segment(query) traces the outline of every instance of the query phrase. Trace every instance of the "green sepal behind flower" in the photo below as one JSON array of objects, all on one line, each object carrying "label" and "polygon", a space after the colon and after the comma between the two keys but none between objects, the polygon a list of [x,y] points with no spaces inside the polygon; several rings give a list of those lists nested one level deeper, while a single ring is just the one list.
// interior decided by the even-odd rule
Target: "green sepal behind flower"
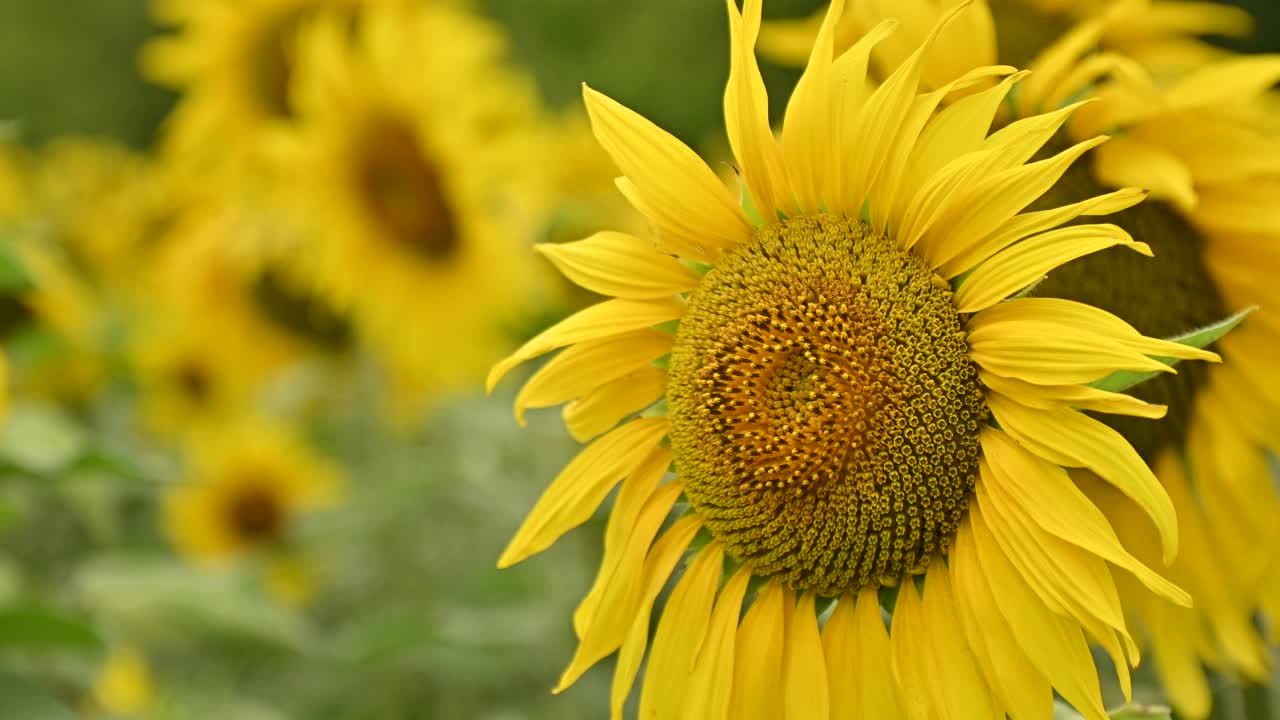
[{"label": "green sepal behind flower", "polygon": [[[1224,319],[1201,328],[1179,335],[1167,338],[1166,340],[1200,349],[1204,349],[1220,339],[1239,325],[1244,319],[1259,307],[1250,306]],[[1160,372],[1119,371],[1091,384],[1097,389],[1113,392],[1122,392],[1157,376]],[[1175,358],[1161,357],[1153,358],[1171,367],[1180,361]]]}]

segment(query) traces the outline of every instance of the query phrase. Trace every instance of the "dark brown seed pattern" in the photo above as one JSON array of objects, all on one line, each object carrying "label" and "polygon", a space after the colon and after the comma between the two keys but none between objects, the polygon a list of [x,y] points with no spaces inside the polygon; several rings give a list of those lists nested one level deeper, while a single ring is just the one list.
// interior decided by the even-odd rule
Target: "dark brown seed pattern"
[{"label": "dark brown seed pattern", "polygon": [[896,584],[905,575],[922,572],[932,557],[949,545],[973,489],[979,451],[978,428],[988,414],[949,287],[921,261],[863,223],[824,215],[775,223],[723,259],[691,296],[688,316],[681,322],[670,366],[669,409],[677,470],[687,482],[687,495],[713,535],[758,575],[782,578],[791,587],[830,596],[862,587]]}]

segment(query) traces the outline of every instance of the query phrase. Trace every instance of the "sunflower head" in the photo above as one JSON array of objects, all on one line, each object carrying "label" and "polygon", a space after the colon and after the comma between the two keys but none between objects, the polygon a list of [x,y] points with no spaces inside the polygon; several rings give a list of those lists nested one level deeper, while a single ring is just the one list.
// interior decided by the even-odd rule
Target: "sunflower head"
[{"label": "sunflower head", "polygon": [[290,525],[296,517],[334,501],[339,488],[338,474],[330,464],[314,456],[306,447],[277,428],[262,426],[225,430],[199,438],[194,446],[191,478],[172,492],[166,503],[165,524],[177,547],[194,560],[204,561],[228,559],[250,552],[278,549],[287,542]]},{"label": "sunflower head", "polygon": [[[530,229],[544,220],[546,172],[539,170],[547,143],[531,82],[503,62],[488,22],[445,5],[383,5],[366,7],[354,28],[335,15],[315,20],[299,34],[295,84],[298,102],[287,162],[292,174],[316,179],[289,187],[300,225],[313,241],[298,258],[299,272],[324,301],[349,318],[356,338],[375,350],[390,372],[400,415],[416,414],[422,402],[475,377],[506,346],[505,334],[548,285],[529,255],[518,253]],[[402,70],[406,67],[427,68],[432,82]]]},{"label": "sunflower head", "polygon": [[[1152,250],[1112,223],[1063,224],[1132,207],[1146,195],[1132,187],[1045,209],[1029,210],[1101,136],[1041,153],[1079,106],[1024,118],[991,131],[993,117],[1025,75],[1010,67],[979,67],[937,84],[927,74],[932,53],[963,24],[968,2],[943,17],[877,87],[866,81],[872,51],[893,36],[897,23],[880,23],[846,49],[837,40],[845,3],[833,2],[776,136],[753,49],[760,27],[761,3],[728,3],[732,66],[724,100],[728,136],[752,216],[685,144],[590,88],[584,94],[595,135],[623,173],[617,187],[654,228],[657,244],[617,232],[541,249],[575,283],[613,298],[575,314],[534,338],[490,371],[490,387],[517,364],[563,347],[516,395],[516,411],[566,402],[565,419],[579,438],[596,438],[550,485],[498,561],[504,567],[539,552],[588,517],[620,481],[599,576],[573,618],[580,645],[557,689],[565,689],[596,661],[618,650],[611,705],[618,718],[645,652],[654,600],[686,553],[692,556],[658,620],[640,698],[640,715],[661,718],[952,717],[1044,716],[1056,690],[1089,718],[1105,718],[1088,639],[1109,652],[1125,689],[1137,655],[1110,573],[1113,566],[1172,603],[1186,605],[1187,594],[1134,557],[1065,468],[1087,468],[1118,489],[1152,527],[1164,563],[1176,554],[1179,533],[1171,501],[1131,445],[1085,411],[1159,417],[1165,409],[1091,385],[1120,371],[1172,373],[1158,358],[1217,360],[1215,353],[1148,337],[1113,315],[1083,303],[1025,296],[1028,288],[1070,260],[1112,247],[1148,256]],[[882,586],[899,587],[891,628],[884,627],[879,596]],[[818,598],[832,598],[835,610],[820,620]]]},{"label": "sunflower head", "polygon": [[859,222],[820,214],[765,226],[706,275],[680,324],[671,359],[668,398],[674,460],[688,483],[685,490],[713,533],[761,575],[784,577],[793,588],[831,596],[856,588],[895,583],[908,572],[920,572],[934,554],[949,544],[972,491],[978,456],[978,429],[988,412],[949,289],[920,258],[898,251],[888,237]]}]

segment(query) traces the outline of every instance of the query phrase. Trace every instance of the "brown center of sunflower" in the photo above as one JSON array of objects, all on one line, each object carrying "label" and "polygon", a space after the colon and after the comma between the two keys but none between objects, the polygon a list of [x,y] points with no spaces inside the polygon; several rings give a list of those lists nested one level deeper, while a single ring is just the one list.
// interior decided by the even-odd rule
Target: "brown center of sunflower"
[{"label": "brown center of sunflower", "polygon": [[[1152,247],[1154,259],[1116,248],[1089,255],[1057,269],[1034,291],[1037,295],[1075,300],[1114,313],[1148,336],[1169,337],[1219,321],[1229,314],[1225,301],[1207,269],[1203,260],[1204,238],[1175,208],[1162,201],[1150,200],[1102,219],[1119,225]],[[1169,406],[1168,415],[1161,421],[1109,415],[1099,417],[1121,433],[1150,462],[1163,447],[1183,441],[1194,398],[1207,379],[1208,366],[1203,363],[1179,363],[1177,375],[1164,373],[1127,391],[1143,400]],[[1094,180],[1090,161],[1075,163],[1060,181],[1030,209],[1041,209],[1075,202],[1109,191]],[[1083,218],[1078,222],[1093,222],[1098,218]]]},{"label": "brown center of sunflower", "polygon": [[796,589],[834,595],[861,587],[894,584],[905,575],[922,571],[935,553],[948,547],[972,491],[979,452],[978,429],[987,411],[950,289],[919,260],[864,224],[824,215],[790,220],[761,229],[753,240],[729,253],[693,293],[671,357],[669,399],[672,447],[688,496],[712,534],[760,576],[776,576]]},{"label": "brown center of sunflower", "polygon": [[357,189],[375,223],[386,233],[408,248],[432,261],[446,260],[457,247],[457,228],[435,165],[428,156],[413,127],[394,117],[387,116],[376,119],[367,129],[357,157],[356,177]]},{"label": "brown center of sunflower", "polygon": [[173,379],[179,391],[195,405],[202,405],[210,400],[213,390],[213,381],[206,368],[196,361],[191,360],[180,363],[174,372]]},{"label": "brown center of sunflower", "polygon": [[326,350],[343,350],[351,344],[352,329],[346,318],[315,295],[297,287],[297,283],[269,268],[254,281],[251,292],[256,305],[267,318],[278,326]]},{"label": "brown center of sunflower", "polygon": [[284,512],[278,497],[261,486],[262,482],[250,482],[230,497],[226,505],[227,521],[235,534],[242,540],[249,543],[260,543],[272,540],[280,536],[284,525]]}]

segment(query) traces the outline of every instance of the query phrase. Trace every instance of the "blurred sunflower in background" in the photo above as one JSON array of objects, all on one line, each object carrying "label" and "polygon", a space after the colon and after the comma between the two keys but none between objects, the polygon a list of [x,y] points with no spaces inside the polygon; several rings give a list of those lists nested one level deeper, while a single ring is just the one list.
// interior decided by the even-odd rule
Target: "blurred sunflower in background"
[{"label": "blurred sunflower in background", "polygon": [[[1019,296],[1045,274],[1072,259],[1116,246],[1148,256],[1151,250],[1114,224],[1062,225],[1075,217],[1116,213],[1141,201],[1145,193],[1127,188],[1042,211],[1021,213],[1105,137],[1094,137],[1031,162],[1078,107],[1023,118],[988,136],[994,114],[1024,76],[1008,66],[979,67],[928,93],[919,92],[925,58],[957,12],[948,13],[877,90],[864,82],[870,52],[897,28],[887,20],[840,54],[833,41],[845,4],[833,2],[787,110],[780,141],[773,135],[754,51],[762,5],[748,1],[742,12],[728,2],[733,55],[725,99],[726,127],[754,221],[692,150],[636,114],[589,88],[584,93],[595,134],[624,174],[618,188],[655,227],[659,249],[628,235],[606,232],[566,246],[542,248],[572,280],[615,298],[584,310],[529,341],[490,372],[490,388],[520,362],[568,346],[530,379],[516,399],[516,411],[573,400],[566,419],[589,414],[591,443],[550,485],[498,562],[503,568],[541,551],[588,517],[621,479],[598,579],[573,617],[580,648],[561,680],[562,691],[598,660],[618,650],[611,707],[618,718],[645,651],[653,602],[690,546],[696,550],[659,619],[639,700],[642,717],[946,717],[958,707],[971,717],[1046,716],[1056,691],[1088,718],[1106,718],[1087,638],[1109,650],[1126,697],[1138,655],[1111,576],[1112,564],[1175,606],[1189,605],[1188,595],[1135,557],[1064,468],[1092,468],[1145,514],[1168,563],[1177,553],[1178,530],[1172,502],[1127,440],[1075,408],[1153,418],[1165,408],[1088,385],[1122,371],[1174,372],[1155,358],[1218,359],[1214,353],[1145,336],[1115,316],[1080,302]],[[682,495],[690,508],[658,535]],[[880,606],[892,595],[893,621],[887,634]]]},{"label": "blurred sunflower in background", "polygon": [[[1010,103],[1011,119],[1054,110],[1068,102],[1089,98],[1054,143],[1063,146],[1105,131],[1118,137],[1091,152],[1044,195],[1041,206],[1082,201],[1109,188],[1136,186],[1151,191],[1151,200],[1114,216],[1115,223],[1152,247],[1155,259],[1138,261],[1111,250],[1067,264],[1035,289],[1035,295],[1079,300],[1114,313],[1147,334],[1164,337],[1195,330],[1257,305],[1263,308],[1217,346],[1225,361],[1219,367],[1197,367],[1138,386],[1135,396],[1170,408],[1159,424],[1127,418],[1108,419],[1152,467],[1176,505],[1184,544],[1168,575],[1195,598],[1194,608],[1177,607],[1125,580],[1119,586],[1134,624],[1150,644],[1166,692],[1182,714],[1196,719],[1210,714],[1211,692],[1202,664],[1265,683],[1271,665],[1257,617],[1280,618],[1280,564],[1271,549],[1280,541],[1273,518],[1280,509],[1270,454],[1280,445],[1280,389],[1269,370],[1280,331],[1271,311],[1275,294],[1268,281],[1280,268],[1272,249],[1280,238],[1280,220],[1274,211],[1280,190],[1280,137],[1276,134],[1273,87],[1280,79],[1280,56],[1238,56],[1202,41],[1205,36],[1243,36],[1251,29],[1250,17],[1239,9],[1202,2],[1039,2],[1006,0],[974,3],[933,56],[931,87],[990,62],[1028,63],[1033,73]],[[914,0],[901,3],[866,2],[842,27],[844,42],[853,42],[883,17],[903,15],[908,37],[922,37],[928,24],[957,3]],[[1145,563],[1157,560],[1159,545],[1133,516],[1133,508],[1088,476],[1080,481]],[[775,56],[786,60],[813,37],[813,19],[776,25],[765,35]],[[906,47],[881,44],[880,60],[887,68],[907,55]],[[1069,456],[1049,441],[1045,448]]]},{"label": "blurred sunflower in background", "polygon": [[284,429],[245,421],[230,429],[211,432],[192,441],[190,480],[175,487],[166,500],[164,523],[170,537],[180,550],[196,562],[224,562],[256,553],[278,552],[287,548],[290,528],[298,517],[335,503],[342,488],[341,474],[334,465],[318,457]]},{"label": "blurred sunflower in background", "polygon": [[252,193],[272,186],[264,181],[275,173],[274,152],[278,137],[287,127],[295,110],[293,100],[297,32],[313,16],[334,11],[352,17],[360,8],[376,0],[253,0],[246,2],[187,0],[160,0],[152,5],[158,21],[173,26],[177,32],[149,43],[141,57],[142,71],[152,81],[183,90],[183,98],[166,123],[166,150],[174,161],[200,172],[217,171],[235,182],[249,182]]},{"label": "blurred sunflower in background", "polygon": [[299,36],[296,83],[297,117],[289,174],[311,180],[291,185],[309,223],[312,240],[299,260],[312,274],[314,286],[334,306],[350,314],[358,334],[390,367],[400,400],[411,409],[426,397],[474,382],[501,351],[512,328],[548,288],[525,251],[542,216],[549,179],[539,177],[547,138],[529,79],[500,63],[501,42],[493,25],[444,6],[388,7],[369,8],[354,26],[340,15],[317,18]]}]

